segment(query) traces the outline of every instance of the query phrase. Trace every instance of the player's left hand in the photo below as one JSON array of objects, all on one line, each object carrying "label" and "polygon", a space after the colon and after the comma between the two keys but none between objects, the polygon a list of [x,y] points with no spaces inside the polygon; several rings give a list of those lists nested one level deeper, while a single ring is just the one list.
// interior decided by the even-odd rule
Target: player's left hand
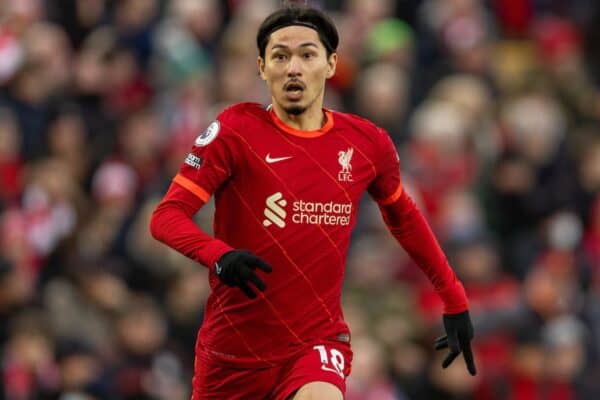
[{"label": "player's left hand", "polygon": [[258,290],[263,291],[266,289],[266,285],[257,275],[255,271],[257,268],[267,273],[272,272],[272,267],[267,263],[255,255],[246,250],[233,250],[224,254],[215,264],[214,270],[216,274],[225,285],[232,287],[237,286],[250,298],[256,298],[256,292],[250,287],[250,283]]},{"label": "player's left hand", "polygon": [[435,350],[449,348],[450,351],[442,364],[442,368],[447,368],[460,353],[462,352],[466,365],[467,369],[472,376],[476,376],[476,368],[471,347],[471,341],[474,335],[471,321],[468,310],[461,313],[455,314],[443,314],[443,321],[446,335],[435,340]]}]

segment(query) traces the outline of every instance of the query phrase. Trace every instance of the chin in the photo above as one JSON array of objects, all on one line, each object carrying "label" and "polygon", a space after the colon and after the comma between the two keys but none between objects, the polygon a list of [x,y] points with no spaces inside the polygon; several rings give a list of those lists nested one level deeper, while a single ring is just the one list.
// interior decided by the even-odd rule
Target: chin
[{"label": "chin", "polygon": [[299,115],[305,112],[307,108],[299,105],[293,105],[291,106],[284,107],[284,111],[289,114],[294,115]]}]

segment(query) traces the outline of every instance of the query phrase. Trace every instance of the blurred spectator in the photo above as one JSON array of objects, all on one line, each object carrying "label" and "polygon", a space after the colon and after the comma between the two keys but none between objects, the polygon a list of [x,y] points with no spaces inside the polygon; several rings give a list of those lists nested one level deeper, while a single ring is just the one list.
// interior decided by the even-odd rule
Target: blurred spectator
[{"label": "blurred spectator", "polygon": [[127,164],[116,161],[110,161],[105,163],[97,170],[92,179],[92,193],[95,204],[94,210],[82,227],[78,239],[78,250],[83,259],[90,260],[100,260],[106,257],[124,257],[124,236],[133,216],[134,204],[139,186],[138,179],[132,167]]},{"label": "blurred spectator", "polygon": [[[187,394],[180,375],[181,368],[177,359],[172,357],[169,352],[162,350],[166,339],[166,324],[160,310],[150,299],[141,297],[135,299],[124,309],[117,322],[117,328],[120,347],[120,358],[114,379],[116,395],[120,398],[127,399],[184,399]],[[174,377],[175,381],[171,382]]]},{"label": "blurred spectator", "polygon": [[51,392],[57,388],[59,381],[56,367],[53,357],[53,343],[51,335],[46,329],[47,323],[39,310],[30,309],[22,313],[16,318],[12,320],[11,332],[2,349],[2,355],[0,388],[7,399],[24,399],[43,398],[44,394]]},{"label": "blurred spectator", "polygon": [[414,42],[414,34],[410,26],[400,19],[390,18],[381,21],[375,24],[368,33],[365,52],[368,61],[390,62],[408,72],[413,66],[414,62]]},{"label": "blurred spectator", "polygon": [[84,185],[89,176],[90,172],[91,163],[90,150],[86,144],[89,136],[85,122],[78,106],[73,104],[65,104],[64,108],[58,111],[56,115],[49,122],[47,135],[46,139],[47,143],[47,151],[50,155],[64,162],[69,171],[73,176],[79,185]]},{"label": "blurred spectator", "polygon": [[546,216],[565,207],[574,200],[574,187],[572,165],[567,155],[565,143],[566,120],[561,108],[554,98],[546,94],[532,93],[509,100],[504,106],[502,115],[504,126],[506,130],[505,149],[492,167],[491,175],[485,184],[489,186],[486,192],[485,206],[490,226],[501,238],[504,263],[516,273],[522,276],[524,271],[534,258],[539,250],[539,237],[531,232]]},{"label": "blurred spectator", "polygon": [[80,208],[79,198],[79,188],[73,174],[68,165],[59,159],[44,159],[31,166],[28,182],[24,185],[22,204],[26,219],[26,230],[27,238],[32,246],[39,261],[43,262],[58,245],[60,241],[68,237],[73,233],[78,221]]},{"label": "blurred spectator", "polygon": [[5,282],[14,284],[8,291],[10,298],[16,295],[17,305],[22,306],[33,300],[34,291],[37,280],[39,268],[39,260],[32,242],[29,240],[28,233],[27,219],[24,213],[17,209],[12,208],[7,210],[0,215],[1,228],[0,235],[0,242],[2,258],[6,261],[6,278],[11,278]]},{"label": "blurred spectator", "polygon": [[48,97],[58,95],[60,91],[66,90],[70,82],[71,74],[71,47],[67,37],[62,28],[57,25],[43,22],[40,22],[33,25],[24,33],[23,40],[26,53],[26,60],[39,68],[43,85]]},{"label": "blurred spectator", "polygon": [[396,394],[392,381],[386,376],[384,368],[385,363],[383,350],[375,341],[367,337],[353,339],[353,350],[356,354],[352,359],[353,369],[351,377],[347,382],[348,387],[346,397],[349,400],[392,400],[400,398]]},{"label": "blurred spectator", "polygon": [[406,74],[403,70],[390,63],[376,63],[366,68],[356,84],[355,108],[361,111],[365,117],[387,130],[394,140],[398,141],[405,138],[405,111],[408,107],[409,85]]},{"label": "blurred spectator", "polygon": [[103,374],[103,368],[101,360],[95,353],[93,349],[83,343],[75,341],[64,341],[59,343],[56,355],[60,379],[60,385],[63,393],[60,398],[71,396],[79,396],[85,398],[89,396],[94,396],[91,398],[106,398],[108,394]]},{"label": "blurred spectator", "polygon": [[135,56],[135,60],[140,66],[142,70],[145,70],[151,57],[153,49],[153,34],[158,20],[159,4],[158,0],[123,0],[113,4],[114,6],[111,21],[115,28],[120,44],[132,51]]},{"label": "blurred spectator", "polygon": [[207,271],[202,269],[188,268],[180,271],[171,281],[166,294],[166,309],[169,320],[169,332],[170,346],[186,364],[191,365],[193,362],[193,355],[188,351],[195,346],[197,330],[202,321],[204,311],[203,305],[209,293]]},{"label": "blurred spectator", "polygon": [[466,74],[454,74],[441,79],[432,87],[430,97],[448,102],[458,107],[466,120],[468,139],[468,144],[482,162],[485,163],[494,158],[500,150],[501,139],[496,124],[493,118],[493,103],[492,90],[482,78]]},{"label": "blurred spectator", "polygon": [[132,113],[128,114],[121,124],[121,128],[118,134],[118,142],[117,157],[122,161],[124,166],[132,167],[136,175],[137,186],[134,193],[139,194],[145,190],[151,190],[156,188],[156,182],[160,177],[161,149],[165,140],[161,124],[158,115],[153,111],[149,109],[145,109]]},{"label": "blurred spectator", "polygon": [[24,163],[20,154],[20,143],[21,137],[14,113],[8,108],[0,110],[0,205],[0,209],[18,201],[18,197],[21,193],[22,187],[21,188]]},{"label": "blurred spectator", "polygon": [[123,116],[137,111],[149,105],[153,90],[139,66],[134,53],[130,48],[118,47],[113,48],[108,56],[105,64],[106,68],[106,80],[102,82],[106,91],[106,106],[111,114],[118,116]]},{"label": "blurred spectator", "polygon": [[447,101],[432,99],[421,104],[411,117],[409,129],[412,140],[407,146],[408,158],[403,164],[415,179],[415,183],[424,200],[424,207],[431,217],[435,227],[437,215],[447,193],[472,183],[475,177],[476,157],[470,150],[468,134],[468,125],[467,116],[455,105]]},{"label": "blurred spectator", "polygon": [[105,0],[58,0],[47,4],[49,17],[62,26],[69,37],[71,43],[75,49],[79,49],[84,40],[91,32],[102,24],[105,23],[108,11],[108,2]]}]

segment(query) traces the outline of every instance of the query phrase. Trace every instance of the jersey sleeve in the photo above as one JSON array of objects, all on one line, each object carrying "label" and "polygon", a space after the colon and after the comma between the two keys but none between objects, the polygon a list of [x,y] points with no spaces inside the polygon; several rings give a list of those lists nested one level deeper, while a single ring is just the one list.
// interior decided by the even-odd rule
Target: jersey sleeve
[{"label": "jersey sleeve", "polygon": [[186,189],[205,202],[209,199],[214,192],[229,179],[235,169],[235,158],[234,153],[236,146],[234,136],[227,126],[223,124],[220,115],[217,120],[211,123],[204,132],[197,137],[191,151],[187,156],[173,180],[177,184]]},{"label": "jersey sleeve", "polygon": [[398,200],[387,205],[379,205],[384,220],[391,233],[427,276],[432,283],[436,291],[444,303],[444,312],[448,314],[460,313],[468,309],[468,300],[463,286],[456,276],[428,223],[413,201],[406,192],[402,192]]},{"label": "jersey sleeve", "polygon": [[204,203],[196,195],[177,184],[172,183],[166,194],[152,213],[150,224],[150,231],[153,237],[190,258],[208,267],[213,266],[222,255],[233,249],[225,243],[208,235],[197,226],[192,219],[193,216]]},{"label": "jersey sleeve", "polygon": [[377,153],[374,158],[376,161],[376,175],[374,179],[370,184],[368,188],[368,192],[379,205],[385,205],[390,204],[399,199],[403,189],[401,183],[399,157],[396,148],[388,134],[383,129],[377,128]]}]

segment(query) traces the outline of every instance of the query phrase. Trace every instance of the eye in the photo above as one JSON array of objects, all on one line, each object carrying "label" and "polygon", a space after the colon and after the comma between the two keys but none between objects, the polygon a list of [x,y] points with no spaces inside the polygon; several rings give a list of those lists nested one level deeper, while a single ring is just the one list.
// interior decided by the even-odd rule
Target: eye
[{"label": "eye", "polygon": [[272,58],[277,61],[283,61],[287,60],[287,55],[280,53],[275,53]]},{"label": "eye", "polygon": [[304,53],[303,56],[304,59],[311,59],[315,57],[315,54],[311,52],[306,52],[308,53]]}]

